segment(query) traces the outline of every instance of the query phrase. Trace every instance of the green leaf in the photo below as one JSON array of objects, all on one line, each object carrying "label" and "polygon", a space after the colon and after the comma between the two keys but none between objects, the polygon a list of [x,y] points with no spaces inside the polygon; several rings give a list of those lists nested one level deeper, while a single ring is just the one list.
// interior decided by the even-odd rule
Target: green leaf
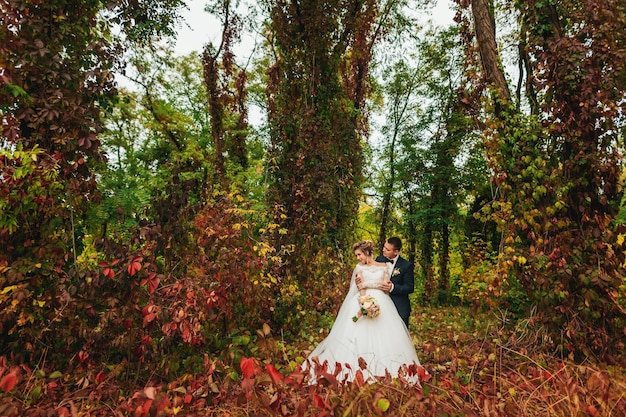
[{"label": "green leaf", "polygon": [[49,376],[50,379],[57,379],[63,376],[62,372],[58,371],[53,371]]},{"label": "green leaf", "polygon": [[381,398],[377,401],[376,405],[381,411],[385,412],[389,409],[390,405],[390,401],[385,398]]}]

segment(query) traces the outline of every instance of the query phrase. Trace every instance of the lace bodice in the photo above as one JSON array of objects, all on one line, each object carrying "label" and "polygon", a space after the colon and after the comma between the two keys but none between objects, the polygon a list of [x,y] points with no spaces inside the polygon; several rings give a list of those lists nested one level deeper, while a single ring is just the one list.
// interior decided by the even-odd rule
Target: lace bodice
[{"label": "lace bodice", "polygon": [[387,265],[380,265],[382,266],[374,265],[370,266],[362,265],[358,265],[356,269],[358,274],[359,271],[363,279],[363,283],[367,286],[367,284],[380,282],[384,280],[384,276],[387,269]]}]

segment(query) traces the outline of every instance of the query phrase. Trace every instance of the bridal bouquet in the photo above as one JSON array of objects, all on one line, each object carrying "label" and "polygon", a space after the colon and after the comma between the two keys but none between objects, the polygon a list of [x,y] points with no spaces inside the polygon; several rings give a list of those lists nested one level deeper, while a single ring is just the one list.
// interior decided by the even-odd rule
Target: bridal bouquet
[{"label": "bridal bouquet", "polygon": [[360,305],[360,309],[355,316],[352,317],[353,322],[355,322],[362,316],[366,316],[372,318],[377,317],[380,313],[380,307],[375,298],[370,295],[366,295],[360,296],[358,300]]}]

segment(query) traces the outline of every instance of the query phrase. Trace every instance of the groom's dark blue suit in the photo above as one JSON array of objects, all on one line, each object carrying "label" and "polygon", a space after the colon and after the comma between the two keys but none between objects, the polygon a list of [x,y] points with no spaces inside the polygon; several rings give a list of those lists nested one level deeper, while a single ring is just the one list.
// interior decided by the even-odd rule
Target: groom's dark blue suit
[{"label": "groom's dark blue suit", "polygon": [[[409,298],[409,294],[414,292],[414,266],[411,262],[399,256],[390,277],[393,284],[393,289],[389,294],[397,309],[400,316],[408,327],[408,323],[411,310],[411,306]],[[381,255],[376,258],[376,262],[385,262],[389,260],[385,257]]]}]

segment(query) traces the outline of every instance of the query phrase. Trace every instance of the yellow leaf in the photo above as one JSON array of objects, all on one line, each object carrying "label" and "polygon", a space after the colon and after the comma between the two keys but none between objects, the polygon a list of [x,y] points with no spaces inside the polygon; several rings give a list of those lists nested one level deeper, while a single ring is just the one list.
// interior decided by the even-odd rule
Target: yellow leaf
[{"label": "yellow leaf", "polygon": [[623,244],[624,240],[624,234],[618,234],[617,239],[617,243],[620,247]]},{"label": "yellow leaf", "polygon": [[5,294],[18,288],[16,285],[11,285],[13,286],[8,286],[4,288],[1,292],[1,294]]},{"label": "yellow leaf", "polygon": [[40,307],[46,306],[45,305],[45,301],[35,300],[33,300],[33,305]]},{"label": "yellow leaf", "polygon": [[510,389],[509,387],[509,391],[508,389],[510,395],[514,397],[516,395],[516,391],[515,389],[511,387]]}]

